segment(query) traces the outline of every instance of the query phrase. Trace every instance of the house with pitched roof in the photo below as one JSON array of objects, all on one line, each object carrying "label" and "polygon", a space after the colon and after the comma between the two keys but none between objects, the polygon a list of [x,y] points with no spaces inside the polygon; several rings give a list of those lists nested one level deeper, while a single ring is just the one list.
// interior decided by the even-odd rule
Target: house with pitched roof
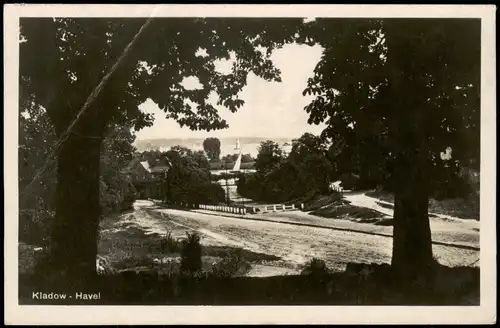
[{"label": "house with pitched roof", "polygon": [[138,193],[138,198],[146,199],[150,198],[163,199],[166,194],[164,181],[166,180],[168,173],[171,167],[171,163],[168,159],[162,163],[158,161],[151,166],[151,162],[142,160],[139,158],[133,158],[125,168],[121,170],[121,174],[128,176]]}]

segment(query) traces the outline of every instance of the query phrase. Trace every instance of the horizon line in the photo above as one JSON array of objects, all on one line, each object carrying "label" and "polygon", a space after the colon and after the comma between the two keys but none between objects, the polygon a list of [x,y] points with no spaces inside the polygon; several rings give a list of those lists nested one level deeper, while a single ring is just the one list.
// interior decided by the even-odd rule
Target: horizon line
[{"label": "horizon line", "polygon": [[138,138],[133,142],[140,141],[165,140],[178,140],[199,139],[215,138],[222,139],[240,139],[245,138],[266,139],[270,140],[273,139],[295,139],[299,137],[293,136],[272,136],[274,137],[266,136],[227,136],[222,137],[212,136],[208,136],[206,137],[170,137],[148,138]]}]

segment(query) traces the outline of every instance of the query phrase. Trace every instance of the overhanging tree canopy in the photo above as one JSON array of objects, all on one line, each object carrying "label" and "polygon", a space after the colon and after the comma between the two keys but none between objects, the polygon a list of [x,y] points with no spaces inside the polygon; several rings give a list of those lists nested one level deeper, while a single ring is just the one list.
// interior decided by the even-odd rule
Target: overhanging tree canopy
[{"label": "overhanging tree canopy", "polygon": [[[21,22],[20,63],[21,99],[31,98],[37,104],[45,108],[59,137],[68,137],[58,148],[58,185],[56,195],[56,216],[53,230],[52,261],[50,268],[64,272],[73,277],[89,274],[95,271],[97,228],[99,213],[99,156],[102,137],[110,124],[132,123],[137,130],[152,123],[152,117],[138,110],[138,106],[150,97],[165,112],[167,117],[175,119],[180,125],[196,130],[212,130],[226,127],[227,123],[219,116],[217,108],[209,101],[209,96],[215,93],[218,104],[234,112],[244,104],[236,95],[244,87],[249,71],[264,79],[279,81],[279,72],[269,59],[270,53],[257,50],[258,45],[271,49],[287,42],[293,38],[301,19],[218,19],[184,18],[154,19],[137,35],[148,19],[134,18],[105,19],[73,18],[22,18]],[[220,73],[214,68],[217,60],[230,58],[232,53],[236,59],[229,74]],[[113,67],[117,68],[84,112],[80,112],[88,98]],[[184,77],[195,76],[203,87],[192,90],[184,88],[182,84]],[[67,136],[65,132],[78,116],[78,120]]]},{"label": "overhanging tree canopy", "polygon": [[[109,124],[132,122],[137,130],[152,123],[151,117],[136,108],[149,97],[164,110],[167,116],[192,129],[212,130],[226,127],[227,123],[219,116],[217,108],[208,100],[216,93],[216,103],[235,111],[244,103],[236,96],[245,84],[250,71],[267,80],[279,81],[279,72],[268,59],[272,49],[295,39],[308,44],[319,43],[326,49],[305,92],[315,94],[316,98],[306,110],[310,113],[310,124],[329,120],[325,136],[338,138],[334,144],[355,145],[354,151],[365,156],[358,162],[365,163],[377,154],[368,150],[386,147],[397,168],[396,180],[403,181],[396,190],[393,265],[409,272],[418,272],[432,260],[430,234],[427,213],[429,163],[440,160],[437,154],[449,146],[453,149],[453,158],[478,165],[479,93],[479,20],[363,20],[319,19],[302,27],[302,19],[176,19],[154,19],[131,49],[118,68],[60,148],[58,162],[57,212],[52,253],[58,267],[73,274],[93,272],[97,240],[99,153],[100,139]],[[146,19],[23,19],[21,23],[20,68],[21,98],[31,97],[47,111],[58,135],[62,134],[76,116],[88,97],[122,54],[123,50],[144,23]],[[230,74],[215,71],[215,60],[230,58],[233,52],[236,58]],[[183,77],[196,76],[203,88],[190,90],[182,86]]]},{"label": "overhanging tree canopy", "polygon": [[377,165],[385,157],[392,159],[395,170],[395,195],[393,265],[406,274],[418,274],[432,263],[431,239],[428,216],[428,180],[433,178],[429,173],[429,168],[441,161],[440,153],[450,146],[453,151],[453,159],[468,164],[479,162],[480,21],[472,19],[424,19],[342,20],[318,19],[307,26],[303,41],[322,44],[324,52],[304,93],[317,95],[306,110],[310,115],[309,123],[328,122],[324,136],[333,138],[336,144],[352,147],[359,157],[360,165]]}]

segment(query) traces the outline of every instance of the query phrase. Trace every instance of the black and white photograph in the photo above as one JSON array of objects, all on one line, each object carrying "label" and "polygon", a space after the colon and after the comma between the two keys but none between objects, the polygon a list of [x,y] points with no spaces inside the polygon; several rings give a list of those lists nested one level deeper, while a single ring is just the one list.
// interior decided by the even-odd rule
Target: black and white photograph
[{"label": "black and white photograph", "polygon": [[[496,114],[494,6],[271,5],[11,5],[4,6],[4,95],[5,285],[6,323],[124,324],[157,323],[390,323],[494,323],[496,319]],[[394,305],[405,310],[395,315]],[[134,314],[140,307],[149,314]]]}]

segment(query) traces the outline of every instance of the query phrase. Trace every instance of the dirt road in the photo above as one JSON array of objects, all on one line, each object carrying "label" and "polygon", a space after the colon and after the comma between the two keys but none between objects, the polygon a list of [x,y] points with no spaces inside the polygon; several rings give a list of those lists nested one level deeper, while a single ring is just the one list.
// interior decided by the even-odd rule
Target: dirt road
[{"label": "dirt road", "polygon": [[[175,226],[187,230],[196,230],[202,234],[202,244],[209,245],[224,245],[240,247],[251,251],[273,255],[283,258],[280,265],[291,270],[298,270],[302,264],[314,257],[322,259],[332,268],[343,269],[346,262],[389,263],[391,258],[392,246],[392,238],[355,232],[334,230],[326,228],[300,226],[275,222],[249,220],[227,217],[215,214],[156,208],[146,202],[138,202],[136,211],[137,223],[144,229],[153,232],[163,233]],[[451,266],[475,264],[479,266],[479,262],[474,263],[479,257],[478,251],[438,245],[434,245],[433,249],[436,257],[440,263]]]}]

